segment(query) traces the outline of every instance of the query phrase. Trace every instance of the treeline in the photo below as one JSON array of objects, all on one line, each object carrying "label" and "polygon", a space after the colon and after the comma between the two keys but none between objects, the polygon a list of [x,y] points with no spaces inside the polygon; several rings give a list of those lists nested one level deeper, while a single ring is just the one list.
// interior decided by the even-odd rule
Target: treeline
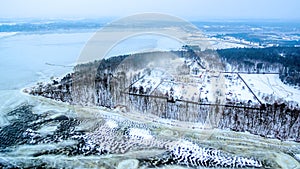
[{"label": "treeline", "polygon": [[221,118],[218,127],[222,129],[230,129],[234,131],[247,131],[253,134],[271,138],[276,138],[280,140],[292,140],[300,143],[300,110],[297,108],[291,108],[284,104],[279,104],[275,103],[273,104],[262,104],[260,109],[252,109],[232,107],[228,107],[223,110]]}]

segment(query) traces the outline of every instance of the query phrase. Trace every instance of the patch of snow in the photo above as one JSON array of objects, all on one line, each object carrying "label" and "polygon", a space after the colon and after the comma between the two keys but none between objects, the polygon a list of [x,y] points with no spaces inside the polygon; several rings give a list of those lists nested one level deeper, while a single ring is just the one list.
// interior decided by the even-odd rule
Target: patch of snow
[{"label": "patch of snow", "polygon": [[300,154],[296,154],[295,157],[299,162],[300,160]]},{"label": "patch of snow", "polygon": [[264,30],[262,28],[254,27],[253,28],[249,28],[253,31],[259,31]]},{"label": "patch of snow", "polygon": [[18,32],[0,32],[0,38],[3,38],[4,37],[16,35]]},{"label": "patch of snow", "polygon": [[57,126],[45,126],[43,127],[38,130],[37,129],[37,133],[38,133],[44,136],[52,134],[57,130]]},{"label": "patch of snow", "polygon": [[135,139],[151,139],[154,137],[151,134],[151,132],[149,130],[137,128],[130,128],[128,134],[130,138]]},{"label": "patch of snow", "polygon": [[105,126],[106,124],[109,128],[114,129],[118,127],[118,125],[116,121],[112,120],[108,120],[107,122],[106,120]]}]

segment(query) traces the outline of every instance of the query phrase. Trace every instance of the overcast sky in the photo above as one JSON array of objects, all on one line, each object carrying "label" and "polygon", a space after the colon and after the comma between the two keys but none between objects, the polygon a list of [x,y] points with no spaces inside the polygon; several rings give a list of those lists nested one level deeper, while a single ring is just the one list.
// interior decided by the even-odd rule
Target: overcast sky
[{"label": "overcast sky", "polygon": [[39,0],[1,0],[0,11],[0,18],[6,18],[10,17],[15,18],[25,18],[29,17],[40,18],[86,18],[109,17],[122,17],[143,12],[155,12],[169,14],[190,20],[217,19],[300,19],[300,0],[117,0]]}]

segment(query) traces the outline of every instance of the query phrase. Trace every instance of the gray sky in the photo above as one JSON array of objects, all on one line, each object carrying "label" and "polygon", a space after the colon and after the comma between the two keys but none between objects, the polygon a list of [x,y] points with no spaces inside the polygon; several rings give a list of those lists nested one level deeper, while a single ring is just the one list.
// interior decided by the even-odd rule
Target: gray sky
[{"label": "gray sky", "polygon": [[0,18],[14,17],[21,18],[31,17],[40,18],[84,18],[107,17],[122,17],[143,12],[156,12],[168,14],[191,20],[216,19],[300,19],[300,0],[125,0],[76,0],[1,0],[0,11]]}]

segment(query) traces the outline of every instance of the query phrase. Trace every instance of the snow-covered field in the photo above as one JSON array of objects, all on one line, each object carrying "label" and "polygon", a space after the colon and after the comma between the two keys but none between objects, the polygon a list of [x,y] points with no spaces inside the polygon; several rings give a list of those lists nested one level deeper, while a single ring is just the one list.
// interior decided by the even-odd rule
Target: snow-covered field
[{"label": "snow-covered field", "polygon": [[219,38],[213,37],[209,38],[209,42],[210,42],[213,49],[219,49],[236,48],[244,48],[255,47],[259,47],[259,43],[256,43],[244,40],[245,39],[238,39],[233,37],[227,36],[223,38]]},{"label": "snow-covered field", "polygon": [[199,99],[199,91],[200,85],[192,84],[186,84],[178,82],[166,81],[160,85],[158,86],[157,91],[158,91],[166,96],[173,96],[174,100],[178,99],[192,101],[198,101]]},{"label": "snow-covered field", "polygon": [[193,83],[188,83],[179,81],[175,81],[172,77],[161,71],[157,70],[152,70],[151,72],[135,83],[131,86],[137,89],[135,93],[139,93],[140,86],[142,86],[145,94],[156,95],[177,99],[188,101],[207,103],[215,103],[216,98],[215,91],[215,82],[224,83],[225,87],[221,89],[225,95],[226,102],[235,104],[240,103],[259,104],[259,101],[255,98],[255,94],[262,103],[272,103],[276,102],[281,103],[284,101],[292,101],[300,104],[300,91],[298,88],[284,84],[279,78],[279,74],[240,74],[240,75],[248,85],[253,92],[253,94],[247,86],[236,73],[221,73],[221,76],[225,76],[224,81],[220,82],[220,78],[212,76],[209,72],[201,70],[195,75],[190,75],[189,79]]},{"label": "snow-covered field", "polygon": [[[172,78],[172,76],[171,75],[166,73],[165,71],[157,69],[154,69],[147,73],[139,80],[134,83],[131,87],[136,89],[138,91],[134,92],[133,90],[134,93],[139,94],[151,94],[157,87],[162,81],[162,80],[166,79],[171,80]],[[140,89],[141,85],[143,88],[143,92],[141,93]]]},{"label": "snow-covered field", "polygon": [[[156,69],[152,69],[150,73],[147,74],[142,78],[133,84],[132,84],[131,88],[132,88],[131,92],[137,94],[141,94],[140,92],[141,86],[143,90],[143,94],[153,95],[172,98],[176,101],[176,99],[188,101],[208,103],[215,103],[216,99],[215,88],[215,83],[219,77],[214,77],[208,72],[204,70],[198,70],[197,74],[182,76],[182,79],[188,79],[189,82],[179,81],[175,80],[171,75],[165,72]],[[176,78],[180,79],[179,77]],[[190,67],[193,68],[195,67]]]},{"label": "snow-covered field", "polygon": [[226,100],[230,102],[244,102],[259,103],[258,100],[256,100],[254,96],[250,91],[243,81],[240,79],[236,73],[226,73],[222,75],[226,76],[225,77],[226,91]]},{"label": "snow-covered field", "polygon": [[293,101],[299,103],[300,103],[300,90],[295,87],[284,84],[279,78],[279,74],[241,74],[241,76],[248,84],[253,91],[262,102],[271,103],[275,101],[276,100],[281,101],[279,100]]}]

